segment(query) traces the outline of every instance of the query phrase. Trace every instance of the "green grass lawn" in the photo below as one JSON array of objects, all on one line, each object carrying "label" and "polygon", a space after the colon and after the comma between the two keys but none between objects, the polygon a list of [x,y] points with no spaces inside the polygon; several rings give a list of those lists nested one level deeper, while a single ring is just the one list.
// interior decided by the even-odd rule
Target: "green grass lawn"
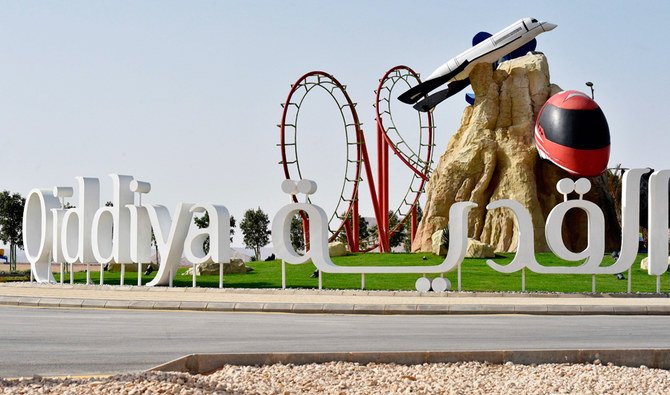
[{"label": "green grass lawn", "polygon": [[30,278],[30,271],[8,272],[0,271],[0,283],[5,282],[9,282],[28,281]]},{"label": "green grass lawn", "polygon": [[[509,274],[499,273],[489,268],[484,259],[465,259],[462,265],[462,290],[467,291],[521,291],[521,272]],[[229,274],[224,276],[224,288],[281,288],[281,262],[277,260],[268,262],[251,262],[246,265],[254,270],[246,274]],[[567,292],[592,292],[592,279],[591,275],[547,274],[537,274],[526,269],[526,291]],[[426,261],[422,260],[423,254],[409,254],[405,253],[379,254],[368,253],[332,258],[337,265],[418,265],[436,265],[442,262],[442,258],[426,253]],[[415,290],[415,282],[421,275],[409,274],[366,274],[365,279],[366,290]],[[318,288],[318,279],[309,277],[315,269],[313,264],[294,265],[286,264],[286,280],[288,288]],[[361,276],[357,274],[335,274],[323,273],[323,289],[361,289]],[[656,292],[656,277],[648,274],[639,268],[639,261],[646,256],[640,254],[633,265],[632,274],[632,292]],[[619,280],[613,275],[596,275],[596,292],[615,293],[627,292],[627,280]],[[536,254],[538,261],[545,265],[577,265],[559,259],[549,253]],[[218,287],[218,275],[197,276],[197,285],[201,287]],[[174,282],[175,287],[190,287],[192,283],[192,276],[183,274],[187,268],[181,268]],[[105,272],[105,284],[119,284],[120,274]],[[125,285],[137,285],[137,274],[129,272],[125,277]],[[670,278],[664,275],[661,279],[661,290],[667,293],[670,289]],[[457,273],[454,271],[446,274],[452,285],[452,290],[457,288]],[[511,261],[513,254],[504,254],[495,259],[498,263],[505,264]],[[75,283],[85,283],[85,272],[75,272]],[[94,284],[99,284],[99,273],[92,272],[91,277]],[[143,277],[143,284],[151,280],[153,275]],[[613,263],[612,258],[606,257],[604,265]],[[429,274],[429,279],[438,276]],[[69,282],[67,275],[64,281]]]}]

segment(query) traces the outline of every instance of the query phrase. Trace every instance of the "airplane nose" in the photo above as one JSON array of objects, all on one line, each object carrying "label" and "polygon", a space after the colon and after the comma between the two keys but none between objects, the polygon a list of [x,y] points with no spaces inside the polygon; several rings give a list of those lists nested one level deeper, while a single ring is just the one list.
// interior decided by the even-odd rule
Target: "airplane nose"
[{"label": "airplane nose", "polygon": [[557,25],[552,23],[546,22],[541,22],[541,26],[542,28],[545,32],[550,31],[556,28],[557,26]]}]

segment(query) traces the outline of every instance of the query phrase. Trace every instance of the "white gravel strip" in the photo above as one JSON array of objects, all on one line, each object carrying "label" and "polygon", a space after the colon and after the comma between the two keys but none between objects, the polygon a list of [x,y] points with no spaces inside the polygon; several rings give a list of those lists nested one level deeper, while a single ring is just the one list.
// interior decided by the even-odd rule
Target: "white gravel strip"
[{"label": "white gravel strip", "polygon": [[591,365],[549,364],[527,366],[508,363],[501,365],[476,362],[414,365],[374,364],[363,365],[343,362],[304,365],[236,366],[228,365],[211,375],[193,375],[182,373],[148,372],[87,379],[37,377],[15,380],[0,380],[0,393],[5,394],[140,394],[316,394],[440,394],[550,394],[653,394],[670,393],[670,371],[657,369],[604,366],[597,361]]}]

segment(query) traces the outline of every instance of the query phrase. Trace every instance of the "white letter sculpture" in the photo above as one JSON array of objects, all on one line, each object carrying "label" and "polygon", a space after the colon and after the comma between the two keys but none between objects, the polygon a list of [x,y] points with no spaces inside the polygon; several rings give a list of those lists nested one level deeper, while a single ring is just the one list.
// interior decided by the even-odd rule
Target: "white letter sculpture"
[{"label": "white letter sculpture", "polygon": [[[472,202],[460,202],[452,205],[449,214],[449,228],[450,236],[448,254],[441,264],[429,266],[338,266],[330,258],[328,251],[328,240],[327,215],[321,207],[307,203],[291,203],[281,208],[275,216],[272,225],[272,237],[277,257],[291,264],[301,264],[307,262],[310,258],[319,271],[327,273],[356,273],[360,274],[375,273],[414,273],[418,274],[433,273],[444,273],[455,269],[464,259],[467,247],[467,223],[469,211],[478,205]],[[293,248],[290,241],[290,227],[291,219],[302,210],[309,218],[310,250],[303,255],[298,254]],[[298,192],[308,195],[316,191],[316,183],[308,180],[302,180],[297,183],[291,180],[285,180],[282,185],[282,191],[295,196]]]},{"label": "white letter sculpture", "polygon": [[[175,276],[183,254],[193,264],[230,262],[230,215],[224,206],[205,204],[178,203],[173,218],[166,207],[159,205],[141,206],[141,194],[150,192],[151,184],[135,180],[130,176],[111,174],[113,182],[113,207],[100,207],[100,187],[98,178],[76,177],[79,186],[77,207],[65,210],[60,200],[73,195],[73,187],[54,187],[53,191],[32,189],[26,198],[23,220],[23,232],[25,252],[37,283],[55,282],[51,269],[51,262],[86,263],[146,263],[150,260],[152,228],[162,260],[155,277],[147,286],[168,285]],[[494,270],[505,273],[516,272],[526,267],[538,273],[616,274],[629,270],[637,255],[638,245],[640,179],[650,169],[631,169],[624,174],[622,182],[622,242],[620,256],[612,266],[601,266],[605,247],[605,225],[603,212],[597,205],[582,198],[592,187],[587,179],[571,180],[566,178],[557,182],[557,189],[565,198],[549,214],[545,227],[547,243],[556,256],[566,260],[584,262],[578,266],[543,266],[535,258],[533,225],[529,211],[519,203],[508,199],[491,202],[486,209],[508,208],[514,213],[518,230],[519,247],[511,263],[504,266],[488,259],[487,264]],[[338,266],[330,259],[328,248],[328,219],[322,207],[308,203],[291,203],[276,212],[272,226],[272,237],[277,257],[290,264],[301,264],[311,260],[321,273],[413,273],[420,274],[449,272],[460,266],[466,254],[469,211],[478,205],[472,202],[459,202],[452,205],[449,212],[449,246],[447,255],[441,264],[429,266]],[[649,275],[662,276],[668,269],[668,213],[670,169],[653,172],[649,181]],[[566,213],[572,209],[585,210],[588,220],[588,244],[582,252],[569,251],[563,240],[561,230]],[[309,219],[310,250],[300,256],[290,243],[290,227],[292,218],[302,211]],[[308,180],[282,182],[282,191],[293,196],[302,193],[307,197],[317,190],[316,182]],[[206,229],[196,229],[192,224],[193,213],[209,214],[210,224]],[[430,290],[431,282],[423,276],[417,280],[417,290]],[[442,290],[447,288],[446,278],[433,279],[433,289]],[[202,244],[209,236],[210,248],[206,254]],[[140,205],[135,205],[133,192],[140,194]],[[567,200],[572,191],[579,195],[578,200]]]},{"label": "white letter sculpture", "polygon": [[[519,203],[511,200],[500,200],[489,204],[486,209],[509,208],[515,214],[519,235],[519,245],[515,256],[511,263],[503,266],[489,259],[486,263],[494,270],[505,273],[511,273],[527,267],[533,272],[552,274],[612,274],[621,273],[629,269],[634,262],[638,251],[639,206],[640,186],[641,177],[650,169],[631,169],[624,174],[622,182],[622,242],[620,256],[614,264],[609,266],[600,266],[604,255],[604,238],[605,226],[603,214],[599,207],[593,203],[582,199],[591,187],[590,182],[583,178],[575,182],[566,178],[557,182],[557,190],[564,195],[564,201],[556,206],[549,214],[545,228],[548,245],[554,254],[563,259],[571,261],[586,260],[580,265],[575,267],[565,266],[546,266],[539,264],[535,258],[533,241],[534,235],[532,222],[529,211]],[[658,246],[650,246],[650,258],[655,250],[659,256],[665,255],[665,266],[667,269],[667,209],[668,203],[667,188],[670,171],[656,172],[658,178],[651,177],[649,198],[650,244],[652,239],[652,234],[663,235],[662,229],[665,225],[666,232]],[[588,245],[583,251],[575,253],[567,249],[563,241],[561,231],[563,219],[567,211],[576,208],[583,209],[588,215]],[[578,200],[568,200],[568,194],[575,192],[580,196]],[[665,270],[650,267],[649,274],[657,274],[653,271]],[[666,246],[663,252],[661,243]],[[662,262],[657,264],[662,267]]]},{"label": "white letter sculpture", "polygon": [[[148,263],[151,256],[151,233],[153,229],[162,260],[155,277],[147,286],[167,285],[176,274],[184,252],[190,262],[196,264],[212,262],[222,264],[230,261],[230,216],[225,207],[206,203],[197,204],[181,203],[177,205],[173,219],[166,207],[159,205],[141,206],[141,194],[150,192],[150,183],[135,180],[130,176],[111,174],[113,185],[112,207],[100,207],[100,186],[98,178],[76,177],[79,185],[77,207],[66,210],[58,199],[73,196],[73,189],[68,187],[56,187],[51,191],[34,189],[27,196],[23,218],[23,230],[25,250],[37,283],[55,282],[51,269],[51,262],[86,263]],[[193,212],[206,212],[210,218],[210,225],[204,229],[191,228]],[[206,254],[203,249],[203,242],[208,236],[210,240],[210,249]],[[140,194],[140,207],[134,204],[134,193]]]},{"label": "white letter sculpture", "polygon": [[648,207],[649,219],[648,223],[649,227],[649,234],[648,255],[649,259],[648,272],[651,275],[655,275],[659,276],[665,273],[668,268],[668,260],[669,250],[668,246],[669,236],[668,231],[669,227],[668,216],[668,209],[670,198],[668,194],[668,185],[670,181],[670,170],[655,171],[650,177],[649,182],[649,203]]},{"label": "white letter sculpture", "polygon": [[158,271],[153,280],[148,283],[147,286],[162,285],[167,285],[175,276],[180,263],[184,248],[184,242],[188,232],[192,217],[191,210],[194,204],[188,203],[179,203],[176,208],[173,220],[166,206],[158,205],[147,206],[149,216],[161,258],[161,262]]},{"label": "white letter sculpture", "polygon": [[130,211],[127,206],[134,204],[134,197],[133,193],[130,189],[130,184],[134,177],[124,175],[110,174],[113,182],[113,198],[111,207],[102,207],[97,210],[93,219],[91,235],[92,237],[92,249],[97,261],[102,264],[106,264],[111,262],[118,263],[131,263],[130,246],[130,237],[129,233],[130,225]]},{"label": "white letter sculpture", "polygon": [[40,283],[55,282],[51,269],[51,254],[54,247],[54,235],[56,235],[58,229],[54,230],[54,222],[51,210],[58,210],[61,206],[57,198],[50,191],[46,190],[32,189],[26,198],[24,209],[22,228],[25,252],[27,258],[31,265],[31,270],[36,281]]},{"label": "white letter sculpture", "polygon": [[95,256],[93,253],[91,241],[91,233],[94,215],[100,204],[99,193],[100,184],[98,178],[80,177],[76,177],[79,185],[78,191],[79,195],[78,203],[78,207],[66,210],[63,216],[60,235],[62,251],[62,255],[65,261],[70,264],[79,263],[87,263],[95,262]]}]

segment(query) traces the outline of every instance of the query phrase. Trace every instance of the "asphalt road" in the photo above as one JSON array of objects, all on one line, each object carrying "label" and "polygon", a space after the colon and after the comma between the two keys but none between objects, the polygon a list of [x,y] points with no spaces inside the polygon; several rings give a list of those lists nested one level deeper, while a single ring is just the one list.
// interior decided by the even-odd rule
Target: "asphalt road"
[{"label": "asphalt road", "polygon": [[509,315],[438,316],[322,315],[144,311],[79,309],[75,310],[16,307],[0,307],[0,377],[108,373],[143,370],[189,353],[260,352],[432,351],[467,350],[512,350],[590,348],[664,348],[670,346],[670,316],[531,316]]}]

